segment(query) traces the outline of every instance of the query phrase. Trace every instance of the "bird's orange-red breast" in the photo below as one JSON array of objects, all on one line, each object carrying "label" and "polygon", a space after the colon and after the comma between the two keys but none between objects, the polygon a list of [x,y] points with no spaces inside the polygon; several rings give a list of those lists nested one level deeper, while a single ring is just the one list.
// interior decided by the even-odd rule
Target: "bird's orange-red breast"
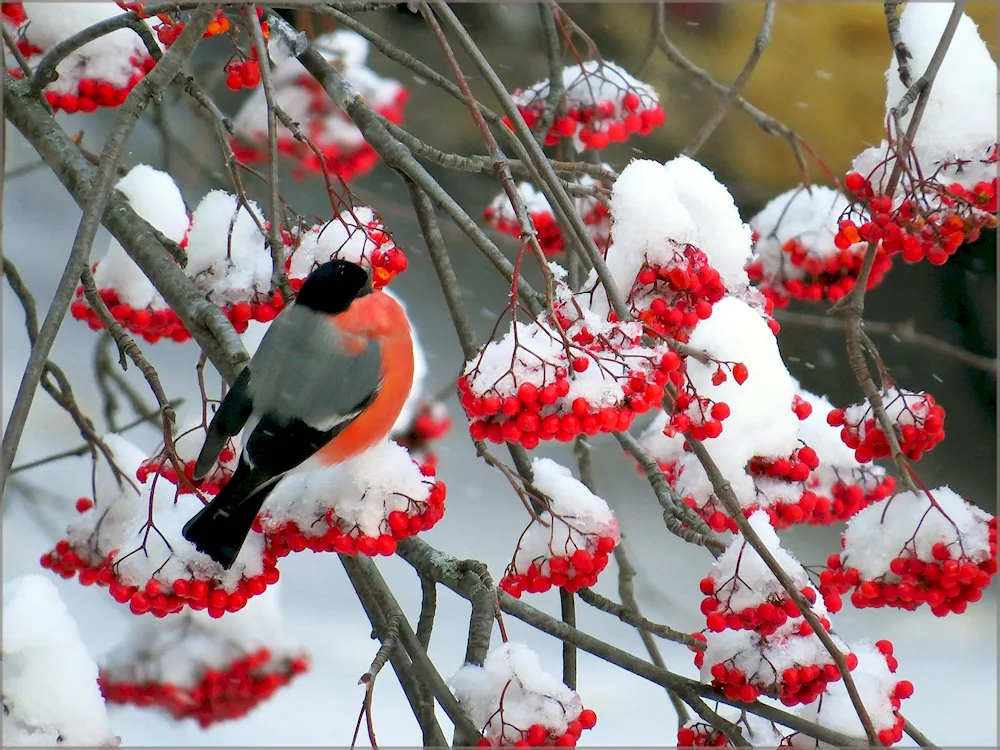
[{"label": "bird's orange-red breast", "polygon": [[395,299],[378,290],[358,299],[344,312],[329,319],[343,339],[345,348],[363,348],[365,340],[374,339],[380,344],[382,357],[381,368],[382,386],[372,403],[339,434],[313,457],[313,461],[325,466],[336,465],[364,452],[389,435],[410,394],[414,373],[414,354],[410,324],[403,308]]}]

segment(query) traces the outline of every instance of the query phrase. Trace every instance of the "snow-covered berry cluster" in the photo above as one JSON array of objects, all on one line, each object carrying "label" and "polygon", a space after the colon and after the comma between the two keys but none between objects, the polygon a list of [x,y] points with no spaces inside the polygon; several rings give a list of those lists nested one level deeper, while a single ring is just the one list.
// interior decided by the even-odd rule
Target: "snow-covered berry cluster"
[{"label": "snow-covered berry cluster", "polygon": [[[116,185],[128,199],[134,211],[170,239],[177,242],[187,258],[183,269],[201,294],[219,307],[240,334],[253,321],[268,323],[286,307],[279,289],[271,290],[273,262],[268,244],[269,225],[258,205],[250,200],[243,206],[237,197],[218,189],[207,194],[189,218],[177,183],[167,174],[139,164]],[[406,258],[379,217],[365,205],[348,210],[328,223],[293,232],[281,230],[285,269],[294,292],[299,290],[310,272],[319,264],[339,257],[371,268],[373,287],[380,290],[408,266]],[[111,241],[108,253],[92,267],[98,291],[112,315],[121,325],[152,343],[165,339],[182,342],[191,338],[187,328],[116,239]],[[71,306],[71,314],[97,331],[104,324],[86,299],[81,285]]]},{"label": "snow-covered berry cluster", "polygon": [[[840,221],[835,241],[839,245],[848,245],[857,242],[878,242],[888,257],[900,256],[906,263],[917,263],[925,259],[934,265],[943,265],[963,244],[978,240],[982,228],[995,228],[997,224],[997,178],[979,181],[967,187],[958,181],[943,184],[937,180],[928,180],[909,186],[902,201],[894,201],[892,197],[882,194],[883,187],[872,184],[871,178],[855,171],[845,176],[845,186],[852,192],[855,202],[870,218],[845,218]],[[975,160],[988,169],[995,162],[996,144],[988,151]],[[941,172],[955,171],[958,162],[941,164]]]},{"label": "snow-covered berry cluster", "polygon": [[[895,675],[899,665],[893,654],[893,644],[886,639],[873,643],[863,641],[853,644],[852,651],[856,665],[852,671],[852,679],[862,702],[866,708],[880,743],[887,747],[902,740],[905,721],[899,711],[901,702],[914,694],[914,684]],[[798,713],[803,718],[853,738],[865,738],[865,732],[843,681],[829,684],[821,699],[803,707]],[[792,734],[786,745],[797,748],[816,747],[815,740],[800,734]]]},{"label": "snow-covered berry cluster", "polygon": [[[910,459],[916,461],[945,438],[944,425],[945,411],[929,393],[907,391],[893,386],[885,388],[881,395],[888,417],[897,428],[897,435],[901,451]],[[826,419],[831,426],[841,427],[841,438],[846,446],[854,450],[856,459],[860,463],[869,463],[872,459],[890,456],[889,443],[869,403],[866,400],[843,409],[832,409]]]},{"label": "snow-covered berry cluster", "polygon": [[241,444],[238,437],[228,438],[216,462],[202,480],[195,482],[194,477],[195,462],[205,441],[207,426],[203,420],[203,415],[192,413],[179,420],[173,444],[174,453],[186,481],[178,479],[176,468],[164,445],[154,455],[142,462],[135,475],[141,484],[145,484],[155,475],[159,475],[177,487],[179,493],[201,492],[213,496],[217,495],[228,482],[237,467]]},{"label": "snow-covered berry cluster", "polygon": [[[539,244],[546,257],[554,257],[565,252],[565,238],[546,197],[530,183],[522,182],[517,185],[518,193],[526,208],[538,237]],[[595,197],[575,197],[575,209],[589,229],[591,235],[602,254],[606,252],[610,239],[610,218],[607,208]],[[522,231],[515,212],[506,193],[501,191],[484,211],[484,217],[489,224],[501,232],[520,238]],[[576,183],[583,187],[596,188],[600,183],[589,175],[582,175]]]},{"label": "snow-covered berry cluster", "polygon": [[949,488],[943,487],[931,491],[903,492],[869,506],[849,520],[842,541],[842,553],[831,555],[820,577],[820,588],[824,593],[841,594],[851,591],[850,602],[857,608],[890,607],[912,610],[926,603],[936,616],[965,612],[968,604],[979,600],[997,570],[996,518],[970,504]]},{"label": "snow-covered berry cluster", "polygon": [[[563,94],[553,123],[545,138],[545,145],[553,146],[563,139],[571,139],[576,151],[604,149],[612,143],[625,142],[632,134],[647,135],[665,122],[666,117],[659,103],[659,97],[651,86],[636,79],[619,66],[607,61],[593,60],[566,67],[562,73]],[[525,89],[516,91],[512,96],[525,123],[532,129],[542,116],[549,95],[550,81],[546,79]],[[512,127],[508,118],[503,118],[508,127]]]},{"label": "snow-covered berry cluster", "polygon": [[254,526],[266,537],[268,551],[278,558],[307,549],[316,552],[389,556],[395,554],[397,542],[432,528],[443,516],[446,491],[444,483],[424,476],[405,448],[392,441],[384,441],[365,453],[334,467],[289,475],[269,495]]},{"label": "snow-covered berry cluster", "polygon": [[[841,219],[837,241],[845,246],[858,241],[879,241],[884,252],[912,264],[924,260],[941,266],[963,243],[975,241],[984,227],[996,227],[997,200],[997,68],[972,19],[963,14],[922,109],[924,116],[903,157],[901,144],[913,115],[914,107],[896,121],[892,112],[907,91],[900,81],[897,58],[893,55],[887,73],[886,122],[890,124],[889,138],[859,154],[843,182],[852,199],[852,207]],[[905,8],[900,18],[900,37],[910,54],[909,67],[915,79],[926,71],[950,16],[942,6],[913,6]],[[962,104],[970,100],[983,103],[972,111]]]},{"label": "snow-covered berry cluster", "polygon": [[127,641],[116,648],[100,671],[100,687],[108,703],[160,708],[176,719],[194,718],[203,729],[222,720],[240,718],[308,668],[308,659],[302,648],[290,642],[282,626],[274,592],[267,595],[256,599],[244,610],[221,623],[200,612],[189,612],[164,620],[142,621],[134,627]]},{"label": "snow-covered berry cluster", "polygon": [[[278,150],[296,162],[297,169],[292,176],[301,177],[307,172],[321,174],[325,171],[336,173],[345,181],[370,171],[378,161],[378,155],[344,111],[335,105],[325,91],[293,56],[276,65],[272,73],[276,102],[298,126],[303,136],[311,141],[316,151],[308,144],[300,141],[283,125],[279,125]],[[366,66],[369,49],[369,42],[350,30],[339,30],[317,38],[312,44],[340,73],[365,101],[366,105],[393,123],[401,124],[408,93],[398,81],[382,78]],[[236,157],[247,163],[268,162],[268,123],[266,98],[262,87],[257,87],[241,108],[234,120],[236,136],[231,143]]]},{"label": "snow-covered berry cluster", "polygon": [[[43,89],[45,98],[54,111],[90,113],[105,107],[116,107],[123,103],[131,90],[156,65],[139,35],[125,27],[99,37],[70,52],[56,67],[57,78]],[[18,49],[34,70],[46,53],[76,32],[121,14],[120,8],[113,2],[58,4],[46,2],[3,3],[2,21],[15,35]],[[7,68],[13,77],[20,78],[24,73],[12,58],[8,58]]]},{"label": "snow-covered berry cluster", "polygon": [[104,439],[121,473],[118,478],[106,463],[99,463],[95,477],[95,498],[81,498],[77,503],[80,520],[69,527],[67,536],[41,558],[41,565],[66,579],[78,576],[81,584],[106,587],[110,595],[137,615],[149,613],[159,618],[188,609],[207,612],[214,619],[243,608],[249,599],[260,594],[279,579],[275,556],[266,551],[262,535],[251,533],[232,569],[226,570],[197,550],[181,536],[183,526],[203,505],[196,494],[185,494],[163,476],[154,473],[147,482],[137,484],[132,480],[148,457],[141,450],[114,434]]},{"label": "snow-covered berry cluster", "polygon": [[[841,674],[832,657],[761,557],[738,535],[716,561],[710,574],[700,585],[706,595],[701,608],[707,615],[706,650],[697,656],[703,680],[721,688],[729,698],[751,703],[761,694],[774,694],[786,705],[808,704],[818,699],[829,683],[841,679]],[[782,548],[766,513],[758,511],[748,516],[748,522],[783,569],[810,603],[810,607],[826,631],[831,630],[826,603],[811,586],[805,569]],[[857,659],[837,636],[831,633],[831,637],[845,655],[849,670],[856,666]]]},{"label": "snow-covered berry cluster", "polygon": [[[794,188],[774,198],[748,223],[754,228],[756,239],[753,258],[747,269],[750,278],[776,307],[787,307],[791,298],[813,302],[824,300],[837,301],[851,291],[859,275],[868,245],[859,237],[845,235],[837,222],[851,204],[843,194],[827,187]],[[879,246],[865,288],[872,289],[880,282],[891,267],[891,257]]]},{"label": "snow-covered berry cluster", "polygon": [[461,403],[469,419],[472,438],[496,443],[517,442],[531,450],[543,440],[571,441],[577,436],[628,429],[636,415],[647,411],[660,401],[671,366],[676,367],[677,359],[668,357],[669,346],[643,347],[639,324],[605,324],[587,311],[581,311],[573,322],[564,317],[558,322],[569,330],[556,331],[556,327],[537,322],[512,324],[510,332],[501,340],[489,343],[474,360],[470,361],[458,382]]},{"label": "snow-covered berry cluster", "polygon": [[549,459],[534,459],[532,466],[532,485],[551,501],[519,538],[514,557],[499,585],[515,598],[524,593],[542,593],[554,587],[562,588],[571,593],[596,584],[620,538],[617,520],[605,501],[591,492],[585,485],[573,478],[570,470]]},{"label": "snow-covered berry cluster", "polygon": [[579,695],[543,670],[537,655],[526,646],[518,643],[508,642],[489,651],[482,665],[466,664],[451,679],[452,688],[459,703],[483,734],[477,745],[481,747],[575,747],[584,730],[592,729],[597,723],[597,713],[584,707]]},{"label": "snow-covered berry cluster", "polygon": [[341,259],[351,261],[371,270],[373,289],[382,290],[396,277],[409,267],[405,252],[395,244],[393,237],[380,216],[368,206],[360,205],[343,212],[328,223],[315,225],[293,235],[286,268],[293,288],[300,286],[315,267],[332,259]]}]

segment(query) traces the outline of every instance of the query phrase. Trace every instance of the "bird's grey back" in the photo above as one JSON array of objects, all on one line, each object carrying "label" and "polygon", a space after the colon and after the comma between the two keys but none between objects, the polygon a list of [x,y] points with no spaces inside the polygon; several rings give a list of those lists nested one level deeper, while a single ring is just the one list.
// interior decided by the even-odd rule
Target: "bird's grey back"
[{"label": "bird's grey back", "polygon": [[283,422],[299,419],[312,426],[322,427],[338,416],[349,413],[374,393],[380,384],[381,354],[378,342],[370,340],[364,352],[351,354],[344,351],[327,316],[293,304],[284,310],[272,323],[250,363],[251,373],[249,391],[255,414],[269,414],[273,419]]}]

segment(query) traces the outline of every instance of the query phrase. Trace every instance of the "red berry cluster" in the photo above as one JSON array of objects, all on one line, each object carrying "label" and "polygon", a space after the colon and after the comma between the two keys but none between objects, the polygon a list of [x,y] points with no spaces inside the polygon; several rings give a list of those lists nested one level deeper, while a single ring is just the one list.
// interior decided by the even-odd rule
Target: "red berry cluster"
[{"label": "red berry cluster", "polygon": [[334,552],[347,555],[390,556],[396,553],[397,542],[432,528],[443,516],[445,508],[446,486],[442,481],[434,481],[427,499],[423,501],[410,500],[408,511],[397,510],[390,512],[382,523],[382,533],[377,537],[364,534],[357,527],[342,529],[343,522],[330,510],[308,528],[308,534],[303,532],[295,522],[288,522],[275,529],[265,530],[260,518],[254,521],[253,529],[265,534],[268,551],[277,558],[308,549],[314,552]]},{"label": "red berry cluster", "polygon": [[[925,452],[935,447],[945,437],[944,426],[945,411],[929,393],[913,393],[892,388],[883,392],[882,396],[887,413],[899,426],[899,445],[904,454],[912,460],[919,460]],[[862,464],[891,455],[886,435],[878,424],[876,418],[867,402],[861,402],[845,409],[833,409],[826,418],[829,425],[842,427],[841,438],[845,445],[855,450],[855,459]]]},{"label": "red berry cluster", "polygon": [[[529,450],[534,449],[543,440],[571,441],[578,435],[592,435],[628,430],[637,414],[642,414],[659,403],[663,396],[663,385],[681,360],[669,351],[660,360],[649,376],[642,369],[631,372],[622,384],[623,398],[618,406],[602,406],[593,404],[580,396],[567,403],[566,398],[570,390],[569,369],[584,373],[591,364],[591,356],[574,357],[569,368],[561,366],[554,367],[554,381],[537,383],[526,380],[518,385],[513,394],[506,395],[493,386],[482,393],[474,393],[469,375],[462,375],[458,381],[461,403],[470,421],[470,434],[474,440],[488,440],[494,443],[517,442]],[[538,371],[545,378],[545,368]]]},{"label": "red berry cluster", "polygon": [[477,742],[477,747],[504,747],[508,746],[517,747],[575,747],[583,731],[592,729],[597,724],[597,713],[590,709],[583,709],[577,718],[568,722],[566,731],[559,736],[540,724],[533,724],[521,732],[521,738],[508,745],[503,738],[499,738],[494,742],[484,737]]},{"label": "red berry cluster", "polygon": [[[823,300],[837,301],[853,289],[862,267],[866,246],[857,244],[861,241],[843,245],[856,235],[842,225],[835,252],[825,257],[811,251],[800,241],[794,238],[788,240],[781,246],[782,258],[782,268],[773,278],[766,275],[763,263],[758,260],[747,265],[747,272],[751,282],[758,283],[758,288],[777,308],[787,307],[791,299],[815,302]],[[878,249],[865,287],[870,290],[880,283],[893,264],[891,259],[883,250]],[[783,270],[785,260],[799,273],[791,276]]]},{"label": "red berry cluster", "polygon": [[[114,558],[118,551],[112,552],[98,564],[91,563],[92,554],[73,549],[68,539],[58,541],[53,551],[43,554],[40,561],[41,566],[68,580],[78,574],[80,583],[85,586],[96,585],[108,588],[109,594],[120,604],[128,603],[132,613],[138,615],[150,613],[159,618],[179,612],[186,606],[194,610],[206,610],[214,618],[242,609],[250,597],[263,593],[267,586],[277,582],[279,575],[274,557],[265,553],[263,574],[242,579],[234,592],[228,592],[217,586],[215,581],[198,578],[178,579],[167,585],[158,579],[150,579],[142,588],[121,582],[116,578]],[[83,501],[89,499],[81,498],[77,503],[77,509],[84,508],[83,512],[90,509]]]},{"label": "red berry cluster", "polygon": [[[330,142],[330,119],[341,120],[344,127],[355,127],[347,115],[332,103],[322,87],[311,76],[303,75],[292,84],[310,94],[310,111],[315,115],[299,124],[302,132],[319,151],[319,156],[306,144],[295,139],[289,132],[282,129],[278,137],[278,150],[295,161],[298,168],[291,172],[294,179],[303,179],[307,173],[323,175],[325,169],[346,181],[369,172],[379,161],[378,154],[367,141],[360,141],[358,145]],[[269,159],[266,136],[266,123],[261,122],[259,135],[255,132],[248,143],[233,137],[230,143],[236,159],[246,164],[267,163]],[[401,88],[392,103],[374,108],[378,113],[394,124],[402,124],[403,111],[409,95],[407,90]]]},{"label": "red berry cluster", "polygon": [[[377,249],[372,252],[370,260],[372,268],[372,282],[374,290],[379,290],[386,286],[398,275],[404,272],[408,266],[408,261],[403,251],[394,246],[384,249]],[[391,242],[387,234],[377,225],[373,223],[369,227],[368,235],[377,245],[381,246]]]},{"label": "red berry cluster", "polygon": [[27,16],[21,2],[5,2],[0,4],[0,13],[16,27],[20,26],[27,21]]},{"label": "red berry cluster", "polygon": [[[530,212],[529,215],[537,235],[539,244],[546,257],[553,257],[565,253],[565,240],[559,225],[551,210]],[[484,210],[484,217],[487,223],[499,231],[520,238],[521,234],[521,228],[516,218],[501,210],[498,210],[491,205]]]},{"label": "red berry cluster", "polygon": [[932,547],[932,560],[927,561],[916,558],[907,550],[891,560],[888,573],[875,580],[863,580],[858,569],[849,566],[840,554],[831,554],[827,562],[827,569],[820,573],[820,591],[843,594],[852,589],[851,602],[857,608],[877,608],[885,606],[912,611],[922,604],[927,604],[935,616],[942,617],[951,613],[962,614],[970,603],[978,601],[997,570],[996,518],[989,522],[990,557],[977,564],[960,553],[958,557],[953,557],[953,549],[940,541]]},{"label": "red berry cluster", "polygon": [[[764,636],[771,635],[787,623],[788,619],[801,617],[801,613],[796,605],[784,593],[772,596],[757,606],[735,611],[731,608],[730,602],[737,585],[729,587],[728,597],[724,593],[720,599],[720,591],[727,588],[727,584],[720,585],[709,575],[700,581],[700,590],[705,596],[701,604],[701,611],[706,617],[706,625],[711,632],[721,632],[725,630],[749,630]],[[811,587],[807,586],[800,591],[810,604],[816,601],[816,591]]]},{"label": "red berry cluster", "polygon": [[725,735],[706,723],[699,722],[679,728],[677,734],[677,747],[724,747],[729,745],[728,740]]},{"label": "red berry cluster", "polygon": [[83,79],[78,82],[76,92],[60,94],[50,90],[45,92],[46,100],[53,110],[71,114],[79,112],[90,113],[102,107],[112,108],[121,105],[131,91],[155,65],[155,61],[148,54],[129,59],[135,71],[124,86],[116,86],[109,82],[91,79]]},{"label": "red berry cluster", "polygon": [[893,207],[893,198],[880,193],[881,187],[872,186],[871,180],[853,171],[846,176],[845,185],[856,197],[856,202],[865,206],[870,217],[859,225],[851,219],[842,219],[836,241],[839,247],[859,241],[868,242],[880,241],[883,249],[889,256],[900,255],[906,263],[916,263],[926,259],[934,265],[942,265],[965,242],[975,242],[983,227],[994,228],[997,223],[997,180],[977,183],[970,189],[957,182],[945,185],[935,180],[928,180],[912,186],[898,207]]},{"label": "red berry cluster", "polygon": [[699,249],[689,245],[676,251],[674,259],[668,264],[644,263],[637,275],[627,300],[635,317],[658,335],[685,342],[689,340],[691,330],[701,321],[711,317],[712,306],[725,295],[726,290],[719,274],[709,263],[706,255]]},{"label": "red berry cluster", "polygon": [[442,438],[451,429],[451,420],[443,403],[423,402],[405,434],[394,436],[395,441],[403,446],[420,465],[421,473],[427,476],[436,476],[437,455],[429,449],[430,444]]},{"label": "red berry cluster", "polygon": [[[168,49],[176,41],[186,24],[177,18],[173,18],[168,14],[161,13],[156,15],[160,23],[154,26],[158,39]],[[231,27],[231,23],[223,10],[219,9],[203,34],[203,38],[208,38],[228,32]],[[261,25],[266,40],[269,34],[266,23]],[[262,18],[263,9],[257,8],[258,17]]]},{"label": "red berry cluster", "polygon": [[[894,685],[892,693],[889,697],[895,719],[893,726],[879,731],[878,736],[879,741],[885,746],[889,746],[894,743],[902,740],[904,729],[905,720],[899,713],[901,701],[912,696],[914,692],[914,685],[909,680],[901,680]],[[885,658],[887,667],[890,673],[895,673],[898,667],[898,663],[893,654],[894,650],[893,644],[887,640],[880,640],[875,643],[876,648]]]},{"label": "red berry cluster", "polygon": [[139,707],[157,707],[166,711],[175,719],[194,718],[203,729],[221,721],[240,718],[308,668],[308,661],[303,657],[275,660],[268,649],[263,648],[231,663],[225,670],[205,669],[196,685],[184,687],[168,682],[133,682],[113,679],[103,672],[99,675],[99,684],[103,695],[108,703],[135,705]]},{"label": "red berry cluster", "polygon": [[192,494],[198,491],[212,496],[217,495],[228,482],[234,470],[221,466],[235,459],[235,453],[232,448],[227,446],[220,453],[217,469],[200,481],[194,481],[195,459],[182,462],[183,472],[187,482],[179,482],[174,466],[164,455],[154,456],[144,461],[136,471],[136,479],[145,485],[151,475],[158,475],[176,486],[178,494]]},{"label": "red berry cluster", "polygon": [[[611,143],[624,143],[632,134],[649,135],[653,129],[662,125],[666,119],[664,111],[651,97],[628,90],[618,101],[607,100],[588,105],[580,103],[571,104],[563,116],[557,116],[545,138],[545,146],[555,146],[562,139],[577,136],[585,151],[606,149]],[[545,97],[535,96],[528,105],[519,105],[518,109],[527,126],[532,129],[541,118],[545,105]],[[513,131],[513,126],[509,118],[504,117],[503,121]]]},{"label": "red berry cluster", "polygon": [[239,91],[244,88],[253,89],[259,85],[261,80],[260,64],[257,58],[255,47],[251,52],[251,59],[234,60],[228,63],[225,69],[226,75],[226,86],[233,91]]},{"label": "red berry cluster", "polygon": [[600,574],[607,566],[610,554],[617,545],[617,540],[612,536],[587,535],[587,548],[579,548],[570,554],[556,555],[532,562],[523,573],[519,573],[512,563],[508,568],[506,575],[500,580],[499,587],[517,599],[524,593],[543,593],[554,587],[561,588],[572,594],[580,589],[595,585]]},{"label": "red berry cluster", "polygon": [[748,473],[756,477],[767,477],[793,483],[805,482],[809,477],[811,471],[817,469],[820,462],[816,451],[807,445],[803,445],[792,452],[789,457],[770,458],[758,457],[753,457],[748,465]]}]

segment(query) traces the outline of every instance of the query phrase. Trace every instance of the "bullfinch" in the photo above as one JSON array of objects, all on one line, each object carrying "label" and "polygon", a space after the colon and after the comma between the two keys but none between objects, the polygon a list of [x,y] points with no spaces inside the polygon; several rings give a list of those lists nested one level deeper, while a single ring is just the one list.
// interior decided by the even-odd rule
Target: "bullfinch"
[{"label": "bullfinch", "polygon": [[201,480],[212,469],[228,439],[243,430],[243,447],[235,473],[219,494],[183,526],[183,537],[226,569],[231,568],[268,494],[289,472],[315,470],[334,466],[366,451],[388,436],[410,393],[415,369],[411,327],[402,306],[386,293],[373,290],[368,272],[356,263],[334,259],[317,267],[305,280],[295,300],[271,324],[252,359],[224,397],[207,430],[206,440],[194,467],[194,480]]}]

